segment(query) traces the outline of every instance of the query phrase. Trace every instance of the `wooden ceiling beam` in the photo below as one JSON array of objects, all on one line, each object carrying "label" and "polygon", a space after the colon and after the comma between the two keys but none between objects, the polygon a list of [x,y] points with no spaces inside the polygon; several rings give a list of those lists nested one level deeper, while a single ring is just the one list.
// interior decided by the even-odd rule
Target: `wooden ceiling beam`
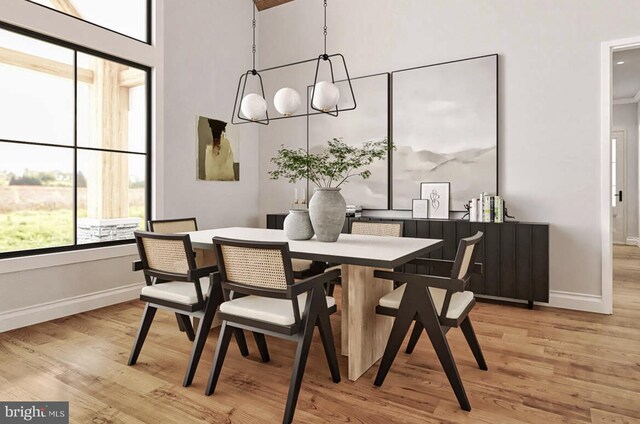
[{"label": "wooden ceiling beam", "polygon": [[67,14],[78,18],[82,18],[82,17],[77,9],[73,4],[71,0],[51,0],[52,6],[56,9]]},{"label": "wooden ceiling beam", "polygon": [[254,2],[259,12],[260,11],[261,11],[274,7],[287,3],[294,0],[254,0]]},{"label": "wooden ceiling beam", "polygon": [[[73,79],[74,73],[74,66],[71,64],[64,63],[49,59],[24,53],[10,49],[0,47],[0,63],[18,67],[59,77],[68,78]],[[94,79],[94,73],[90,70],[82,68],[78,68],[78,81],[85,83],[92,84]]]}]

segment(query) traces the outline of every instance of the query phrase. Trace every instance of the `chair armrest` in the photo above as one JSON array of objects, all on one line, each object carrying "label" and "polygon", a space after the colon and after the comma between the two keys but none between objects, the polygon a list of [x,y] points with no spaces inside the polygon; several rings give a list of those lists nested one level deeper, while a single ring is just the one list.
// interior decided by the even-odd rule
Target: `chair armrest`
[{"label": "chair armrest", "polygon": [[412,284],[418,284],[427,287],[432,287],[461,292],[465,290],[465,282],[461,280],[444,277],[396,272],[377,270],[373,274],[377,278]]},{"label": "chair armrest", "polygon": [[132,271],[137,272],[135,271],[139,271],[143,269],[142,261],[141,260],[137,260],[132,262]]},{"label": "chair armrest", "polygon": [[334,271],[327,272],[310,277],[287,287],[287,292],[288,296],[293,297],[308,291],[315,287],[319,286],[324,287],[325,284],[340,277],[341,270],[332,270]]},{"label": "chair armrest", "polygon": [[[433,266],[436,272],[442,272],[449,273],[453,270],[454,261],[448,260],[435,259],[427,258],[417,258],[407,263],[409,264],[418,265]],[[483,263],[474,263],[473,265],[472,272],[476,274],[483,274]]]},{"label": "chair armrest", "polygon": [[211,266],[203,267],[188,271],[187,276],[189,280],[195,280],[204,277],[209,276],[209,275],[218,271],[218,269],[217,265],[213,265]]}]

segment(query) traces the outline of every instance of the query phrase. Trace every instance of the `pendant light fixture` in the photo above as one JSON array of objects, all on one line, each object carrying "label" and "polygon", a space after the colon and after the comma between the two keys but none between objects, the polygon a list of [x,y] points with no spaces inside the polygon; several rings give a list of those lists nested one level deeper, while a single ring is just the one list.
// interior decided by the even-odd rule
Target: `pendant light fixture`
[{"label": "pendant light fixture", "polygon": [[[324,52],[318,56],[310,59],[273,67],[257,71],[255,65],[256,45],[255,38],[256,20],[254,6],[253,13],[253,68],[240,77],[235,100],[232,118],[232,124],[256,123],[268,125],[270,121],[290,118],[325,114],[337,117],[340,112],[356,109],[357,105],[350,77],[344,56],[339,53],[327,54],[327,0],[323,0],[324,20],[323,34],[324,40]],[[311,88],[311,98],[308,102],[308,113],[296,113],[302,104],[301,96],[298,91],[290,87],[285,87],[278,90],[273,99],[274,107],[281,116],[269,116],[266,103],[261,73],[270,72],[284,68],[297,66],[315,62],[316,66],[314,78]],[[260,87],[260,93],[252,93],[245,95],[247,78],[258,76]],[[351,99],[347,107],[339,107],[341,93],[335,82],[341,82],[343,87],[347,86]],[[336,81],[332,59],[337,61],[336,65],[343,68],[346,78]],[[320,70],[328,65],[329,78],[319,80]],[[245,122],[237,122],[235,118]],[[238,99],[242,99],[239,105]]]},{"label": "pendant light fixture", "polygon": [[[237,124],[234,120],[237,108],[238,97],[242,98],[237,114],[237,118],[244,121],[259,123],[264,125],[268,125],[269,119],[265,97],[264,88],[261,75],[256,69],[256,7],[252,0],[253,15],[252,24],[253,37],[252,52],[252,69],[243,74],[240,78],[234,106],[234,111],[232,117],[232,123]],[[261,94],[253,93],[245,94],[247,81],[250,76],[258,78],[260,87]],[[242,94],[238,96],[241,85],[242,87]]]}]

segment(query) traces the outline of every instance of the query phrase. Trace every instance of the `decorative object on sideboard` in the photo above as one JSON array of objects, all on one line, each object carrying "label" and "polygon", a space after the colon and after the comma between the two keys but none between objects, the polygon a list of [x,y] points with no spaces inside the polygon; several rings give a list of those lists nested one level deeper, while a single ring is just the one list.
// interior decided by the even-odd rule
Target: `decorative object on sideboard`
[{"label": "decorative object on sideboard", "polygon": [[449,219],[450,203],[450,183],[446,182],[422,182],[420,188],[421,200],[428,200],[428,218],[437,219]]},{"label": "decorative object on sideboard", "polygon": [[340,192],[340,186],[346,183],[353,177],[370,178],[371,172],[366,167],[386,156],[388,145],[388,139],[364,142],[361,147],[349,146],[340,139],[335,138],[328,141],[328,145],[322,152],[311,154],[302,148],[292,149],[282,146],[271,160],[276,168],[268,172],[272,180],[283,178],[293,183],[306,179],[314,183],[317,187],[314,194],[309,203],[309,213],[313,228],[319,241],[328,242],[335,242],[338,238],[344,224],[346,212],[346,202]]},{"label": "decorative object on sideboard", "polygon": [[504,199],[500,196],[496,196],[483,192],[479,198],[471,199],[465,207],[468,211],[468,217],[471,222],[486,222],[501,223],[505,222],[507,218],[515,219],[515,217],[509,215],[506,206]]},{"label": "decorative object on sideboard", "polygon": [[[267,125],[273,120],[324,114],[338,117],[339,112],[356,109],[357,105],[349,73],[344,56],[339,53],[327,54],[327,0],[323,0],[324,24],[323,30],[324,46],[323,53],[311,59],[304,60],[256,71],[255,63],[256,47],[256,29],[255,6],[253,10],[253,44],[252,48],[253,58],[253,68],[242,75],[239,80],[232,116],[232,123],[237,124],[236,118],[249,123],[256,123]],[[313,85],[314,89],[306,113],[296,113],[300,105],[300,97],[297,91],[289,87],[278,90],[274,99],[274,106],[281,116],[269,116],[266,103],[259,100],[258,96],[264,101],[264,88],[261,73],[302,65],[309,63],[316,63]],[[346,107],[338,105],[341,94],[337,86],[336,71],[344,69],[344,80],[348,85],[348,92],[352,101],[352,105]],[[247,82],[250,76],[257,76],[261,95],[253,93],[246,96]],[[337,59],[336,64],[342,64],[335,68],[332,59]],[[240,103],[240,108],[238,108],[238,99],[242,99]],[[321,68],[326,68],[322,73]],[[341,73],[338,78],[343,78]]]},{"label": "decorative object on sideboard", "polygon": [[363,207],[359,205],[347,205],[346,208],[346,216],[349,217],[361,217],[362,215]]},{"label": "decorative object on sideboard", "polygon": [[429,218],[429,200],[425,199],[412,199],[412,219],[424,219]]},{"label": "decorative object on sideboard", "polygon": [[306,189],[302,189],[300,197],[298,188],[294,188],[294,199],[292,207],[294,209],[307,209]]},{"label": "decorative object on sideboard", "polygon": [[286,237],[291,240],[306,240],[311,239],[314,235],[314,231],[311,222],[308,209],[291,209],[284,221],[284,225],[283,227]]},{"label": "decorative object on sideboard", "polygon": [[392,139],[398,148],[392,155],[393,166],[392,183],[392,209],[407,209],[411,208],[412,184],[418,181],[449,181],[451,185],[451,204],[454,211],[462,211],[463,204],[485,188],[497,191],[498,182],[498,55],[486,56],[412,68],[393,72],[392,109]]},{"label": "decorative object on sideboard", "polygon": [[223,121],[199,116],[197,122],[197,179],[209,181],[239,181],[239,172],[240,168],[239,159],[239,142],[238,129],[233,125]]}]

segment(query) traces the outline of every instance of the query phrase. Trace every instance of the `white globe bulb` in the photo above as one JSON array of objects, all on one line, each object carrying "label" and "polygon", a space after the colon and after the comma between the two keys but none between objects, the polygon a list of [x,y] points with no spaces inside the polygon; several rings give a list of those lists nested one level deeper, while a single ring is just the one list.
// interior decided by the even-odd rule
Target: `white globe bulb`
[{"label": "white globe bulb", "polygon": [[301,104],[301,98],[298,92],[291,88],[285,87],[278,90],[274,97],[274,105],[276,109],[280,113],[285,116],[290,116],[298,110]]},{"label": "white globe bulb", "polygon": [[267,104],[264,98],[257,94],[252,93],[247,95],[242,99],[241,106],[241,111],[243,115],[247,118],[251,120],[260,120],[266,118]]},{"label": "white globe bulb", "polygon": [[339,89],[332,83],[327,81],[321,81],[316,84],[313,93],[313,106],[317,109],[327,112],[336,107],[340,97]]}]

